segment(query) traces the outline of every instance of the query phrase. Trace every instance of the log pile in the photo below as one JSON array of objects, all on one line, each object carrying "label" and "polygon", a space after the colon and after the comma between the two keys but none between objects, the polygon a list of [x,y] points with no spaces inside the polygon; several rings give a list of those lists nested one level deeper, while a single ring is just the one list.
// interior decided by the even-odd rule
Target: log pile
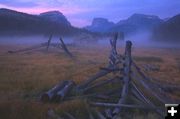
[{"label": "log pile", "polygon": [[[112,39],[110,41],[112,47],[109,58],[109,63],[105,68],[101,68],[99,72],[85,81],[78,85],[75,85],[73,81],[64,81],[57,85],[53,88],[41,95],[41,100],[44,102],[62,102],[65,100],[74,99],[80,97],[86,99],[90,107],[94,109],[94,110],[98,116],[98,119],[117,119],[123,108],[128,108],[146,110],[152,110],[157,113],[160,117],[164,118],[165,114],[165,110],[164,103],[176,103],[177,100],[171,99],[163,89],[169,87],[172,89],[179,89],[180,86],[161,86],[154,82],[144,74],[141,70],[133,60],[131,56],[131,49],[132,45],[131,41],[127,41],[126,44],[124,55],[119,55],[116,49],[117,35]],[[104,77],[110,73],[112,74],[110,79],[100,80],[100,78]],[[94,119],[93,114],[88,110],[89,119]],[[100,110],[100,111],[93,107],[99,107],[104,108]],[[68,113],[67,112],[69,119],[74,118]],[[112,88],[106,88],[110,83]],[[134,100],[133,102],[129,103],[129,100]],[[100,91],[96,89],[101,89]]]}]

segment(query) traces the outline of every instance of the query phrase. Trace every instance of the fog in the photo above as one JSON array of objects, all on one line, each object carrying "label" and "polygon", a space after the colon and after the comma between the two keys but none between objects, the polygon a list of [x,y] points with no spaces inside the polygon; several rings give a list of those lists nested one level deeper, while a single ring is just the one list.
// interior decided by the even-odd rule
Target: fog
[{"label": "fog", "polygon": [[[50,38],[42,35],[38,35],[40,36],[5,36],[1,37],[0,35],[0,44],[3,45],[9,45],[7,44],[12,45],[34,45],[44,43],[48,41],[49,39]],[[51,43],[59,43],[60,41],[59,42],[59,37],[52,37]],[[70,38],[65,38],[64,42],[67,43],[71,43],[74,41]]]},{"label": "fog", "polygon": [[[173,42],[161,41],[157,39],[153,39],[151,36],[153,35],[149,32],[138,32],[140,33],[136,33],[136,34],[125,37],[125,39],[123,40],[118,39],[118,41],[117,45],[121,47],[121,46],[125,46],[125,41],[127,41],[129,40],[133,43],[133,47],[150,48],[180,48],[180,41],[179,43],[175,42],[171,41]],[[98,41],[99,45],[103,45],[105,46],[110,44],[109,40],[110,38],[111,37],[107,38],[106,38]]]},{"label": "fog", "polygon": [[[133,47],[141,47],[146,48],[150,47],[165,48],[180,48],[180,43],[166,42],[159,41],[155,39],[151,39],[151,34],[148,32],[139,32],[137,34],[125,37],[125,39],[123,40],[118,39],[117,45],[119,46],[117,47],[121,47],[125,46],[125,41],[129,40],[132,41],[133,45]],[[38,35],[40,36],[0,36],[0,45],[35,45],[46,42],[48,41],[49,37],[46,37],[42,35]],[[99,38],[95,40],[92,41],[92,39],[82,39],[84,40],[83,43],[81,39],[80,42],[77,38],[71,37],[63,37],[64,42],[67,44],[75,44],[78,46],[87,46],[91,47],[96,46],[110,47],[110,44],[109,39],[114,38],[112,37],[107,37]],[[52,41],[50,42],[55,43],[59,43],[59,37],[53,36]]]}]

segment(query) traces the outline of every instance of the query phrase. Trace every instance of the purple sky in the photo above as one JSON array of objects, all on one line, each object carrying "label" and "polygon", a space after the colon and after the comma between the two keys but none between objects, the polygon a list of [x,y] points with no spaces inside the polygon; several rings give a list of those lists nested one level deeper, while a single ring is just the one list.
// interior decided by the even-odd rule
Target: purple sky
[{"label": "purple sky", "polygon": [[89,25],[94,17],[102,17],[107,18],[111,21],[117,22],[122,19],[125,19],[134,13],[140,13],[153,15],[157,15],[161,18],[166,18],[180,13],[180,0],[0,0],[0,8],[6,8],[13,9],[15,10],[33,14],[39,14],[39,13],[48,11],[53,10],[58,10],[63,13],[74,26],[80,27],[84,26]]}]

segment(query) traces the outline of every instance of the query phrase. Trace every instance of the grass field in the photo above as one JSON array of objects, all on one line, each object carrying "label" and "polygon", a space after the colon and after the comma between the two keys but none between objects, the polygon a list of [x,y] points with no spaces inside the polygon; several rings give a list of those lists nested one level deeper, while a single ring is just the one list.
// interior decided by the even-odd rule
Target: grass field
[{"label": "grass field", "polygon": [[[83,101],[79,100],[76,100],[59,104],[44,104],[38,101],[39,96],[42,92],[46,91],[62,80],[73,80],[77,83],[84,81],[89,77],[96,73],[100,67],[106,66],[108,60],[109,48],[101,47],[78,47],[71,47],[70,50],[77,60],[73,61],[65,55],[63,51],[50,48],[50,52],[47,52],[43,49],[31,52],[15,54],[5,54],[9,50],[16,49],[26,47],[26,46],[5,45],[1,45],[0,48],[0,114],[0,119],[46,119],[48,109],[53,108],[57,113],[57,114],[61,115],[62,111],[67,111],[72,112],[76,115],[80,115],[80,119],[86,118],[86,107]],[[180,84],[180,50],[171,48],[136,48],[134,47],[132,51],[133,58],[139,66],[143,66],[145,64],[151,64],[160,66],[160,71],[154,71],[146,72],[147,75],[162,83]],[[147,113],[139,114],[141,113],[136,110],[129,114],[124,113],[124,118],[143,119],[151,119],[158,118],[157,115],[151,112],[147,114]],[[180,94],[177,92],[171,94],[175,98],[180,98]],[[119,52],[123,53],[124,49],[120,48]]]}]

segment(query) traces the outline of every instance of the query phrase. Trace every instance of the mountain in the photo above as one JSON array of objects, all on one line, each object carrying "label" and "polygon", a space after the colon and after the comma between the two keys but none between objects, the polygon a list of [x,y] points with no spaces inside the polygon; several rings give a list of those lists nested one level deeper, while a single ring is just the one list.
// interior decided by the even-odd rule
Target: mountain
[{"label": "mountain", "polygon": [[109,32],[109,29],[113,27],[115,24],[112,22],[108,21],[108,19],[102,18],[94,18],[91,25],[89,26],[87,26],[84,28],[92,32],[101,32],[102,33]]},{"label": "mountain", "polygon": [[48,11],[50,12],[41,13],[39,16],[44,19],[48,21],[50,21],[58,24],[62,24],[67,26],[71,26],[71,24],[70,23],[62,13],[58,11]]},{"label": "mountain", "polygon": [[57,11],[53,11],[42,13],[39,15],[33,15],[19,12],[12,10],[2,8],[1,10],[0,8],[0,34],[8,35],[11,34],[22,34],[20,35],[27,34],[47,34],[51,33],[65,35],[74,34],[72,33],[78,32],[81,30],[71,26],[71,24],[70,23],[63,14]]},{"label": "mountain", "polygon": [[111,32],[114,31],[112,32],[116,32],[120,31],[125,33],[126,34],[131,34],[142,31],[150,31],[154,29],[156,27],[162,23],[163,23],[163,19],[162,21],[159,17],[151,15],[137,14],[133,14],[133,15],[128,18],[129,19],[119,21],[114,27],[110,29]]},{"label": "mountain", "polygon": [[154,28],[153,35],[153,39],[165,41],[180,41],[180,14],[179,14],[175,16],[166,21],[158,27],[155,30]]},{"label": "mountain", "polygon": [[90,26],[84,27],[88,30],[94,32],[106,33],[109,32],[124,32],[126,34],[132,34],[141,31],[150,31],[156,27],[160,24],[164,22],[165,21],[161,20],[158,16],[149,15],[139,14],[134,14],[128,18],[124,20],[120,20],[118,23],[114,24],[113,22],[110,22],[106,19],[102,18],[95,18]]}]

